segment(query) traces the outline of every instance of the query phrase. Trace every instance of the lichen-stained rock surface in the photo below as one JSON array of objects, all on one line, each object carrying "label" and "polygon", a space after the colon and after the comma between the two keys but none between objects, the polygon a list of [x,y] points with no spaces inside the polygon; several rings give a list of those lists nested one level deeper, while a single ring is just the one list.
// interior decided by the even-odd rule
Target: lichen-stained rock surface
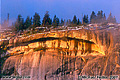
[{"label": "lichen-stained rock surface", "polygon": [[[70,32],[65,31],[60,33],[61,32],[42,34],[35,34],[30,37],[30,36],[25,38],[19,39],[16,38],[16,41],[24,42],[28,41],[28,43],[19,43],[19,45],[13,47],[6,51],[10,53],[5,55],[9,56],[9,58],[7,58],[5,62],[2,71],[2,73],[5,77],[6,75],[13,76],[30,76],[30,78],[25,79],[28,80],[78,80],[79,76],[85,75],[88,76],[95,76],[97,75],[102,76],[106,76],[115,75],[120,76],[120,38],[117,37],[120,35],[117,31],[113,33],[112,31],[98,31],[81,30],[77,31],[68,31]],[[115,79],[115,80],[119,80],[120,78],[120,77]],[[16,80],[14,79],[7,79],[10,80]],[[7,80],[3,78],[2,78],[2,80]],[[20,80],[25,80],[23,79],[17,79]]]},{"label": "lichen-stained rock surface", "polygon": [[[24,42],[24,43],[27,42],[25,43],[30,42],[32,42],[40,40],[42,41],[43,39],[47,40],[46,39],[51,37],[52,38],[59,38],[68,37],[73,38],[86,40],[90,41],[94,43],[99,47],[99,51],[100,51],[105,54],[105,53],[109,48],[109,50],[115,45],[117,41],[112,39],[116,39],[116,37],[114,38],[113,36],[117,36],[115,31],[113,35],[113,32],[112,31],[102,30],[97,30],[93,31],[95,30],[91,31],[93,30],[79,29],[81,30],[68,30],[60,31],[50,32],[42,33],[38,33],[23,37],[16,37],[15,39],[11,39],[9,42],[9,44],[20,44]],[[13,40],[15,41],[12,41]]]},{"label": "lichen-stained rock surface", "polygon": [[[26,76],[30,76],[30,80],[45,80],[45,78],[49,80],[53,80],[53,78],[55,78],[61,80],[63,79],[68,80],[76,80],[78,79],[78,75],[87,75],[91,76],[100,75],[107,75],[105,76],[114,75],[119,75],[120,77],[120,68],[119,61],[120,55],[119,57],[118,53],[112,53],[111,55],[107,56],[75,56],[71,56],[71,53],[69,52],[60,51],[56,50],[47,50],[45,51],[39,51],[31,52],[27,54],[23,54],[15,56],[12,56],[7,59],[4,66],[3,71],[4,75],[13,75]],[[5,80],[4,78],[3,80]]]},{"label": "lichen-stained rock surface", "polygon": [[[114,75],[119,75],[120,77],[120,71],[119,73],[120,69],[119,60],[120,56],[116,53],[112,53],[110,56],[100,57],[98,57],[88,62],[84,67],[82,71],[82,75],[92,75],[90,76],[99,75],[107,75],[105,76]],[[117,70],[119,71],[116,71]]]}]

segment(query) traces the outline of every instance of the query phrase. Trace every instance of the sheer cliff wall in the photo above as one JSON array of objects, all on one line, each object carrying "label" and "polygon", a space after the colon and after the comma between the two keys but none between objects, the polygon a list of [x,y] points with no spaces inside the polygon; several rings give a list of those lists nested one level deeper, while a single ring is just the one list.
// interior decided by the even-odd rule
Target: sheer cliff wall
[{"label": "sheer cliff wall", "polygon": [[[80,43],[81,43],[82,46],[82,41],[84,41],[83,44],[84,49],[87,48],[88,48],[88,47],[92,49],[91,50],[99,52],[105,55],[106,54],[111,50],[114,44],[113,42],[113,38],[110,32],[108,31],[98,30],[94,31],[82,29],[81,30],[77,30],[65,31],[57,31],[53,32],[39,33],[24,37],[17,37],[14,39],[9,40],[9,44],[14,44],[27,43],[27,42],[31,43],[33,40],[33,43],[36,39],[38,43],[42,38],[47,38],[49,37],[50,39],[50,37],[55,38],[72,38],[82,40],[77,42]],[[64,44],[64,46],[62,46],[67,48],[68,44],[70,44],[69,41],[71,40],[67,39],[69,40],[64,40],[63,43],[61,41],[61,45]],[[45,40],[47,39],[44,39],[44,41],[46,41],[46,42],[47,45],[49,45],[51,44],[51,48],[53,43],[57,43],[55,44],[59,43],[55,41],[54,40],[50,41],[51,40],[47,41]],[[87,41],[89,41],[90,42],[95,44],[91,44],[84,42]],[[77,46],[80,46],[78,43]],[[73,45],[68,45],[71,46],[75,46]],[[47,44],[47,43],[48,42],[49,44]],[[64,43],[65,41],[65,45]],[[59,45],[58,47],[60,47]],[[73,43],[74,45],[74,42]],[[90,46],[92,47],[90,47],[89,46]]]}]

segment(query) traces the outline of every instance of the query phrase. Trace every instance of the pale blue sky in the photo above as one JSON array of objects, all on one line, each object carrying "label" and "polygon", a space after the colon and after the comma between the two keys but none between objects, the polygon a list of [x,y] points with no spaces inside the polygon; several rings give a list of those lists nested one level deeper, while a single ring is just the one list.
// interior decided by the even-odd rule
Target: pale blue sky
[{"label": "pale blue sky", "polygon": [[21,14],[25,20],[27,16],[29,16],[33,17],[33,16],[35,12],[39,13],[39,14],[41,18],[41,21],[46,11],[49,11],[50,17],[53,18],[55,14],[61,19],[61,18],[66,19],[72,19],[75,14],[81,21],[82,16],[82,12],[84,14],[88,14],[90,18],[91,11],[95,11],[97,15],[97,13],[99,10],[103,10],[104,13],[105,11],[107,18],[111,10],[113,16],[116,16],[117,20],[117,22],[120,22],[120,0],[2,0],[1,4],[0,4],[2,8],[1,13],[2,19],[2,23],[7,17],[7,13],[11,14],[10,15],[10,22],[12,22],[16,20],[18,14]]}]

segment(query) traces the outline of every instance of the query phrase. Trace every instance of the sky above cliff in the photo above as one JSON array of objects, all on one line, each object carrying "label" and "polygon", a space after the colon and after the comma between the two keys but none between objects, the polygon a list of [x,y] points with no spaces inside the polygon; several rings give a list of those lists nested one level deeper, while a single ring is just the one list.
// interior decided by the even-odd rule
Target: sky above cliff
[{"label": "sky above cliff", "polygon": [[36,13],[35,12],[39,13],[39,14],[41,18],[41,20],[42,20],[46,11],[49,11],[50,17],[51,18],[53,18],[56,13],[57,17],[61,19],[61,18],[66,19],[72,19],[75,14],[77,17],[78,18],[82,19],[82,13],[84,14],[88,14],[90,18],[91,11],[92,12],[93,10],[97,14],[98,11],[103,10],[104,13],[106,13],[106,16],[107,18],[111,10],[113,16],[116,16],[117,22],[120,22],[120,4],[119,6],[120,0],[0,0],[1,14],[0,19],[1,17],[1,22],[3,22],[6,18],[7,20],[7,13],[11,14],[10,15],[10,23],[16,20],[16,19],[18,15],[18,13],[19,15],[20,13],[25,20],[27,16],[29,16],[34,17],[32,16]]}]

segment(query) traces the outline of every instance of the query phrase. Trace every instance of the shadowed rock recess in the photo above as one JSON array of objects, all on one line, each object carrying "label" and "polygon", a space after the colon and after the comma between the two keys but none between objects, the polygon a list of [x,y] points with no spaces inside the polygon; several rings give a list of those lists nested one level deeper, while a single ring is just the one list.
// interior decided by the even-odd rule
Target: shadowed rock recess
[{"label": "shadowed rock recess", "polygon": [[[96,75],[103,76],[117,75],[119,77],[114,80],[119,80],[120,72],[120,31],[116,30],[107,31],[105,30],[95,30],[97,31],[89,30],[81,29],[81,30],[61,31],[43,33],[39,33],[28,36],[22,37],[23,38],[17,37],[10,40],[9,39],[9,44],[7,45],[9,48],[6,53],[6,56],[9,56],[4,63],[4,65],[2,71],[2,75],[7,76],[5,75],[14,76],[29,76],[31,77],[24,80],[80,80],[78,76],[86,75],[87,76],[98,76]],[[16,79],[18,80],[22,80],[24,79]],[[7,80],[5,79],[1,78],[3,79],[1,80]],[[10,79],[8,80],[12,80],[14,79]],[[95,79],[93,80],[98,80],[96,79]]]}]

